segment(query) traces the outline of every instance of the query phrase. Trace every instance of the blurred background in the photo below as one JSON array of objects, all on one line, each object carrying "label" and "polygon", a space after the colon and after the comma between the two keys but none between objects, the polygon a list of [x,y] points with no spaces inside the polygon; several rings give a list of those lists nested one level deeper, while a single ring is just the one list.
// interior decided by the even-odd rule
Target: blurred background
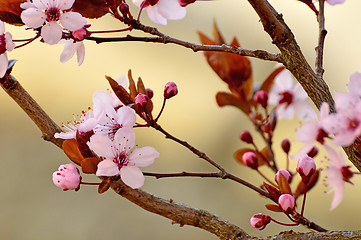
[{"label": "blurred background", "polygon": [[[160,109],[164,85],[169,81],[178,83],[179,95],[169,101],[159,123],[168,131],[195,146],[231,172],[258,185],[262,179],[235,161],[232,154],[245,145],[237,138],[243,129],[252,129],[251,125],[237,109],[230,107],[218,108],[214,95],[219,91],[226,91],[227,87],[208,66],[202,52],[195,53],[180,46],[130,42],[99,44],[86,42],[86,57],[83,65],[78,67],[75,58],[66,63],[60,63],[59,59],[63,45],[48,46],[35,41],[26,47],[10,52],[8,57],[18,60],[12,73],[58,125],[72,119],[72,114],[77,114],[91,106],[93,91],[109,89],[104,74],[116,78],[131,69],[135,78],[141,76],[146,86],[154,90],[155,113]],[[41,132],[4,91],[0,91],[0,103],[2,114],[0,121],[0,238],[9,240],[74,239],[80,240],[115,239],[218,239],[207,232],[188,226],[172,225],[170,220],[145,211],[110,191],[100,195],[96,187],[82,186],[79,192],[70,191],[64,192],[53,185],[51,175],[60,165],[70,162],[61,150],[41,138]],[[158,196],[212,212],[244,229],[248,234],[256,236],[276,234],[289,228],[270,223],[264,231],[253,230],[248,221],[252,215],[261,212],[268,214],[277,219],[287,221],[282,214],[272,214],[263,206],[270,202],[248,189],[231,181],[215,179],[182,178],[156,180],[148,176],[142,189]],[[276,53],[277,49],[272,45],[269,36],[264,32],[258,17],[247,1],[231,0],[197,2],[188,6],[185,20],[169,21],[167,26],[156,26],[165,34],[191,42],[199,42],[197,30],[211,36],[213,22],[215,19],[225,38],[229,43],[235,35],[243,47],[249,49],[262,49]],[[325,78],[332,91],[345,91],[349,76],[356,71],[361,71],[361,16],[359,12],[361,2],[348,0],[345,4],[332,7],[326,4],[326,27],[328,31],[325,47]],[[330,230],[359,230],[359,226],[361,186],[359,176],[352,179],[355,185],[347,184],[344,199],[340,206],[333,211],[329,211],[333,194],[325,194],[326,188],[322,182],[308,195],[305,214],[310,219]],[[138,146],[154,146],[160,153],[160,158],[151,166],[143,170],[158,172],[200,171],[214,171],[210,166],[187,150],[151,129],[136,129]],[[294,33],[298,42],[311,65],[314,65],[318,28],[315,15],[305,4],[295,0],[270,0],[271,4],[280,12]],[[277,158],[284,158],[279,146],[283,138],[295,139],[294,133],[300,121],[281,121],[276,131],[274,148]],[[252,59],[254,82],[262,82],[274,68],[275,63]],[[91,30],[115,29],[124,27],[107,15],[98,21],[89,21],[92,25]],[[33,35],[22,27],[6,26],[16,40]],[[87,175],[82,178],[90,182],[99,181],[96,177]],[[144,13],[141,19],[145,24],[153,25]],[[301,145],[293,145],[291,150],[294,154]],[[296,227],[294,231],[308,231],[303,227]],[[318,157],[320,165],[324,157],[321,153]],[[131,10],[135,16],[137,9],[131,5]]]}]

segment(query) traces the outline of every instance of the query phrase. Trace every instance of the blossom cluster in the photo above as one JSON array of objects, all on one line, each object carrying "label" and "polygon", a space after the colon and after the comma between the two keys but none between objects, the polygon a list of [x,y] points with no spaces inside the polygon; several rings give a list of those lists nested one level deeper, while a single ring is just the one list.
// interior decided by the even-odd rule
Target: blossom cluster
[{"label": "blossom cluster", "polygon": [[[144,177],[142,172],[138,167],[145,167],[151,165],[155,159],[159,157],[159,153],[152,147],[133,148],[135,145],[135,134],[133,127],[136,122],[136,113],[131,107],[122,105],[119,100],[114,94],[107,91],[96,91],[93,95],[93,108],[86,112],[83,112],[79,120],[75,120],[63,125],[67,132],[54,134],[56,138],[69,139],[75,138],[77,134],[86,136],[88,140],[87,143],[89,147],[96,155],[102,159],[97,166],[96,175],[109,177],[114,176],[119,176],[125,184],[133,188],[140,188],[144,183]],[[118,78],[118,83],[122,84],[125,89],[126,87],[124,82],[125,76]]]}]

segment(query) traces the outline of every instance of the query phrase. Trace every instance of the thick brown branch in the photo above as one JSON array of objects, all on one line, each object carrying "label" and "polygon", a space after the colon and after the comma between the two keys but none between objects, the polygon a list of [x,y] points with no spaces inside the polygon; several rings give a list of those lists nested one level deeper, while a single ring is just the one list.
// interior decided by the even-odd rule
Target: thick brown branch
[{"label": "thick brown branch", "polygon": [[195,52],[202,51],[219,51],[238,54],[244,56],[252,57],[257,58],[264,60],[272,61],[281,62],[280,55],[278,54],[273,54],[263,50],[249,50],[237,47],[232,47],[224,44],[222,45],[204,45],[192,43],[174,38],[168,36],[161,33],[155,28],[147,27],[138,23],[137,25],[141,30],[145,29],[151,33],[159,36],[157,37],[139,37],[128,35],[125,37],[101,38],[99,37],[87,37],[88,40],[92,40],[98,43],[111,42],[133,41],[142,42],[164,43],[163,44],[171,43],[185,47],[191,49]]},{"label": "thick brown branch", "polygon": [[[323,101],[329,104],[331,112],[335,112],[334,101],[329,90],[328,86],[324,80],[315,73],[306,60],[291,31],[283,20],[282,15],[278,14],[275,9],[271,6],[267,0],[248,0],[259,16],[263,25],[265,31],[269,34],[272,39],[274,44],[278,47],[281,53],[281,59],[286,68],[292,73],[302,86],[318,109]],[[350,161],[361,171],[361,155],[353,146],[344,148],[344,149]]]}]

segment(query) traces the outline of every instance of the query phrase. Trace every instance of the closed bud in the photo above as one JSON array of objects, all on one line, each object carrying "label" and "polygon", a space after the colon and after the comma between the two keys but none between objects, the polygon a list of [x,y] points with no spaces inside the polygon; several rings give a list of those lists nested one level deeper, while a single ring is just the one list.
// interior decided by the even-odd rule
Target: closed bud
[{"label": "closed bud", "polygon": [[76,30],[71,33],[74,38],[76,41],[80,41],[84,40],[84,38],[89,36],[92,34],[85,28],[89,26],[86,26],[81,28],[77,30]]},{"label": "closed bud", "polygon": [[259,230],[263,230],[266,226],[268,224],[272,221],[271,220],[270,216],[260,213],[253,215],[250,220],[251,226]]},{"label": "closed bud", "polygon": [[286,154],[288,154],[290,150],[290,141],[288,139],[284,139],[281,144],[281,146],[283,150]]},{"label": "closed bud", "polygon": [[249,143],[247,144],[251,144],[253,143],[253,139],[252,136],[249,131],[243,131],[242,133],[241,131],[240,138],[243,142]]},{"label": "closed bud", "polygon": [[259,104],[264,108],[266,108],[268,103],[268,93],[266,91],[262,90],[256,92],[253,98],[254,102],[258,103]]},{"label": "closed bud", "polygon": [[281,169],[276,173],[275,178],[275,180],[278,184],[279,178],[279,174],[281,174],[287,179],[288,183],[290,183],[292,179],[292,174],[291,176],[290,172],[285,169]]},{"label": "closed bud", "polygon": [[164,94],[165,99],[168,99],[176,95],[177,95],[178,91],[177,85],[173,82],[169,82],[165,85]]},{"label": "closed bud", "polygon": [[285,213],[292,213],[295,206],[295,199],[293,195],[289,194],[283,194],[279,197],[278,202],[279,206],[282,208]]},{"label": "closed bud", "polygon": [[129,13],[129,6],[128,4],[123,2],[123,4],[122,2],[119,6],[119,10],[125,18]]},{"label": "closed bud", "polygon": [[137,105],[144,108],[145,106],[148,102],[148,96],[144,94],[140,93],[135,97],[135,99],[134,100],[136,105]]},{"label": "closed bud", "polygon": [[80,186],[81,178],[79,171],[73,164],[66,164],[60,166],[57,171],[53,173],[53,183],[58,187],[63,189],[63,191],[70,190],[78,190]]},{"label": "closed bud", "polygon": [[256,154],[253,152],[247,152],[243,154],[242,159],[243,163],[249,167],[253,169],[257,169],[258,167],[258,163]]},{"label": "closed bud", "polygon": [[144,89],[146,90],[146,95],[147,95],[149,99],[153,98],[154,93],[152,89],[148,88]]},{"label": "closed bud", "polygon": [[316,165],[313,159],[307,155],[304,156],[300,158],[299,159],[297,163],[297,167],[296,169],[297,171],[300,175],[304,183],[308,183],[312,175],[316,170]]}]

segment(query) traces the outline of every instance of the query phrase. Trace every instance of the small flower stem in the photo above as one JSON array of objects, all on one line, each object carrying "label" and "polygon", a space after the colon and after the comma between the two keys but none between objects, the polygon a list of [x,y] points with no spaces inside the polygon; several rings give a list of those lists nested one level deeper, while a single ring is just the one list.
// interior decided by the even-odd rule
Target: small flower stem
[{"label": "small flower stem", "polygon": [[80,184],[89,185],[100,185],[100,183],[93,183],[85,182],[81,181]]},{"label": "small flower stem", "polygon": [[300,224],[301,223],[297,223],[289,224],[280,222],[272,218],[271,219],[272,221],[278,224],[285,226],[296,226]]},{"label": "small flower stem", "polygon": [[137,17],[137,21],[139,22],[141,13],[142,13],[142,9],[143,10],[145,5],[147,1],[148,0],[145,0],[141,3],[139,12]]},{"label": "small flower stem", "polygon": [[286,153],[286,170],[289,171],[289,153]]},{"label": "small flower stem", "polygon": [[34,38],[28,39],[28,41],[22,44],[15,47],[15,49],[18,48],[25,46],[29,44],[39,37],[40,37],[40,32],[38,33],[37,34]]},{"label": "small flower stem", "polygon": [[266,181],[272,185],[277,188],[278,186],[275,184],[265,175],[257,168],[256,170]]},{"label": "small flower stem", "polygon": [[115,30],[110,30],[94,31],[90,31],[91,34],[95,34],[108,33],[116,33],[121,32],[130,31],[134,28],[130,27],[127,27],[127,28]]},{"label": "small flower stem", "polygon": [[157,122],[161,115],[165,107],[166,102],[166,98],[164,96],[163,101],[163,103],[160,111],[158,115],[155,119],[154,121]]},{"label": "small flower stem", "polygon": [[301,217],[303,217],[304,211],[306,200],[307,190],[308,186],[306,182],[305,184],[304,195],[302,205],[300,216]]}]

